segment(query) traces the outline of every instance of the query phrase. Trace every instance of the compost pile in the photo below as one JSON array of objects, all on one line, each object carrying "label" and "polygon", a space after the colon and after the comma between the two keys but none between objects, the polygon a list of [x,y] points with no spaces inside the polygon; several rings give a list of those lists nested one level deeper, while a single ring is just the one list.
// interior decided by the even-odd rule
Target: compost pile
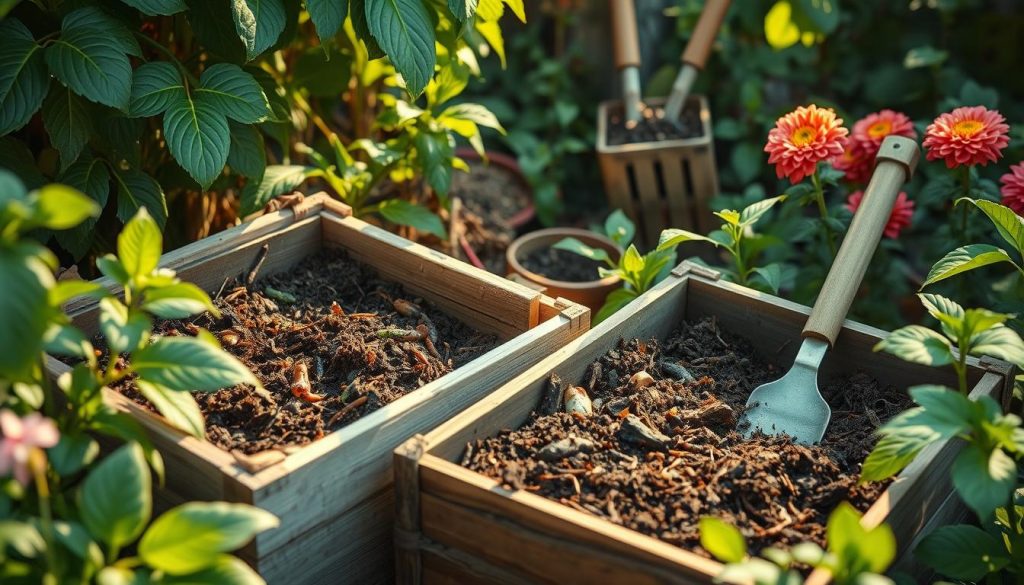
[{"label": "compost pile", "polygon": [[[324,251],[303,260],[294,269],[245,285],[255,278],[228,283],[213,301],[221,313],[220,319],[206,313],[186,321],[170,320],[157,323],[154,332],[161,335],[195,334],[202,327],[217,335],[225,349],[249,366],[268,392],[258,394],[251,386],[241,385],[211,393],[193,393],[206,419],[207,439],[225,449],[237,449],[249,454],[286,445],[302,445],[321,438],[327,432],[351,422],[448,373],[496,346],[495,336],[481,333],[406,293],[401,285],[381,279],[373,270],[348,259],[342,251]],[[129,379],[116,388],[138,402],[146,404]]]},{"label": "compost pile", "polygon": [[537,249],[519,260],[522,266],[532,272],[554,280],[570,282],[586,282],[600,279],[598,269],[602,264],[573,252],[549,247]]},{"label": "compost pile", "polygon": [[609,146],[697,138],[703,136],[703,127],[700,117],[700,111],[696,104],[690,104],[681,111],[677,125],[660,115],[660,110],[646,106],[641,112],[641,117],[638,123],[632,128],[627,127],[624,115],[621,109],[613,110],[609,113],[606,142]]},{"label": "compost pile", "polygon": [[509,222],[532,203],[532,195],[519,176],[504,168],[496,165],[486,165],[482,162],[469,160],[470,172],[453,173],[450,194],[461,198],[463,205],[459,218],[468,244],[484,265],[490,272],[504,275],[506,250],[516,235],[516,227]]},{"label": "compost pile", "polygon": [[831,382],[822,390],[832,409],[832,421],[821,446],[796,445],[787,437],[756,436],[748,441],[737,432],[737,420],[750,392],[761,383],[778,378],[782,371],[758,359],[746,341],[720,331],[712,319],[684,324],[664,342],[633,340],[622,343],[590,366],[581,384],[593,401],[593,415],[565,412],[580,408],[582,393],[552,376],[541,405],[522,428],[469,444],[462,465],[491,477],[510,488],[533,491],[574,508],[688,549],[699,549],[699,521],[702,516],[716,516],[740,528],[754,552],[773,545],[787,546],[810,540],[824,546],[827,516],[840,501],[847,500],[863,512],[882,493],[886,484],[858,485],[859,467],[874,445],[873,432],[882,422],[910,406],[908,397],[861,374]]}]

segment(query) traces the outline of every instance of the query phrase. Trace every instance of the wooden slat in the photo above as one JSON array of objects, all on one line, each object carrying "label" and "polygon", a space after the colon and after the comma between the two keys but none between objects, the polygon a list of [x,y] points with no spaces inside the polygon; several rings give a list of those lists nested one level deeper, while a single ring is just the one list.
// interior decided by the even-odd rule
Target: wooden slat
[{"label": "wooden slat", "polygon": [[706,234],[718,227],[714,222],[715,217],[711,214],[710,201],[718,193],[717,171],[715,165],[713,149],[711,145],[691,149],[686,152],[693,188],[692,198],[690,202],[693,206],[695,218],[697,222],[696,229],[699,233]]},{"label": "wooden slat", "polygon": [[662,198],[655,174],[654,163],[657,159],[646,156],[635,155],[632,159],[632,164],[636,185],[637,193],[643,214],[645,235],[648,245],[653,247],[658,240],[661,230],[667,228],[665,209],[666,203]]},{"label": "wooden slat", "polygon": [[459,312],[469,315],[487,316],[511,327],[505,330],[518,332],[525,331],[538,322],[540,293],[454,259],[439,252],[414,243],[354,218],[340,218],[324,213],[324,240],[342,246],[358,259],[375,268],[383,275],[390,277],[411,289],[421,290],[435,302],[449,301],[449,306],[462,306],[469,310]]},{"label": "wooden slat", "polygon": [[397,448],[394,453],[395,503],[395,545],[397,582],[418,583],[422,578],[420,553],[415,544],[406,542],[412,535],[418,535],[421,527],[420,516],[419,462],[425,451],[427,444],[422,435],[416,435]]},{"label": "wooden slat", "polygon": [[522,577],[494,567],[482,565],[477,558],[463,553],[457,549],[446,548],[432,543],[425,543],[423,553],[423,579],[415,581],[398,578],[395,583],[405,585],[422,582],[426,585],[524,585],[528,583]]},{"label": "wooden slat", "polygon": [[682,161],[676,152],[668,152],[660,154],[658,159],[661,165],[666,192],[666,196],[671,224],[670,227],[695,231],[701,230],[699,226],[694,224],[694,212],[695,200],[693,195],[687,189],[682,167]]}]

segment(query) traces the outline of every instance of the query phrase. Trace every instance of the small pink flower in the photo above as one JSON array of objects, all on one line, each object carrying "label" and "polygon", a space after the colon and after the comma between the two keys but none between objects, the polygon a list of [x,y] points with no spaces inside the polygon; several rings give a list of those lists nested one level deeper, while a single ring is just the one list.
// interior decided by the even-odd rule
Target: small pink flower
[{"label": "small pink flower", "polygon": [[901,113],[889,109],[885,109],[868,115],[854,124],[851,138],[874,157],[880,147],[882,142],[887,136],[894,135],[916,139],[916,132],[909,117]]},{"label": "small pink flower", "polygon": [[1000,158],[1002,149],[1006,147],[1009,141],[1008,135],[1009,127],[1005,122],[1005,118],[997,111],[988,109],[983,106],[959,107],[949,113],[940,114],[928,128],[923,145],[927,151],[927,160],[944,160],[948,169],[962,165],[973,166],[978,164],[985,165]]},{"label": "small pink flower", "polygon": [[[910,226],[915,205],[913,201],[909,200],[905,192],[899,192],[891,213],[884,230],[884,235],[889,238],[893,239],[897,238],[902,230],[906,227]],[[850,194],[847,199],[846,208],[852,212],[856,212],[860,205],[864,195],[863,191],[859,190]]]},{"label": "small pink flower", "polygon": [[869,180],[873,167],[875,153],[868,153],[863,147],[853,140],[848,140],[842,154],[832,159],[832,164],[835,169],[844,173],[845,180],[854,183],[864,183]]},{"label": "small pink flower", "polygon": [[1010,172],[1002,176],[1000,180],[1002,184],[1001,192],[1003,205],[1010,208],[1019,215],[1024,215],[1024,161],[1010,167]]},{"label": "small pink flower", "polygon": [[0,411],[0,431],[4,435],[0,440],[0,476],[13,474],[16,480],[23,485],[28,485],[30,478],[28,463],[29,454],[33,448],[53,448],[59,441],[59,432],[53,421],[35,411],[21,419],[12,411],[5,409]]},{"label": "small pink flower", "polygon": [[791,183],[796,184],[815,172],[818,162],[842,155],[844,144],[848,131],[842,124],[843,120],[836,117],[835,112],[828,108],[818,108],[815,104],[805,107],[799,107],[794,111],[778,119],[775,127],[769,132],[768,141],[763,150],[770,154],[768,163],[776,165],[777,178],[787,177]]}]

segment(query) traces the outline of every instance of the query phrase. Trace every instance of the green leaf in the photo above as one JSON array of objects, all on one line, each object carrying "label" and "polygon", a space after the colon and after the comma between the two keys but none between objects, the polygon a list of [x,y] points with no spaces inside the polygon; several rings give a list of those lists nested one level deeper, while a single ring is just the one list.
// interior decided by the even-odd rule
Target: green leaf
[{"label": "green leaf", "polygon": [[64,325],[52,324],[44,335],[44,348],[46,352],[54,355],[71,356],[81,358],[86,358],[93,353],[93,346],[81,331],[71,325]]},{"label": "green leaf", "polygon": [[117,216],[121,221],[128,222],[143,206],[157,224],[161,229],[165,225],[167,217],[167,210],[165,196],[158,182],[147,174],[137,169],[119,170],[115,166],[113,176],[117,189],[118,196],[117,209]]},{"label": "green leaf", "polygon": [[349,0],[349,14],[356,37],[363,42],[370,60],[378,59],[386,55],[372,35],[367,22],[367,11],[366,0]]},{"label": "green leaf", "polygon": [[106,35],[113,41],[119,50],[131,56],[142,57],[141,49],[135,37],[123,21],[109,14],[97,6],[88,6],[69,12],[62,22],[62,29],[65,31],[88,28]]},{"label": "green leaf", "polygon": [[620,266],[627,274],[634,275],[639,273],[644,270],[645,258],[639,252],[635,245],[631,244],[624,253],[620,261]]},{"label": "green leaf", "polygon": [[626,246],[630,244],[635,236],[636,229],[635,225],[621,209],[615,209],[606,219],[604,225],[605,234],[616,243],[620,247]]},{"label": "green leaf", "polygon": [[[94,158],[85,154],[59,177],[59,182],[79,190],[96,202],[100,210],[105,207],[109,196],[110,186],[110,175],[106,165],[102,160]],[[93,240],[93,232],[96,222],[96,218],[88,218],[72,229],[59,231],[54,234],[57,241],[64,249],[72,253],[75,259],[79,259],[87,253]]]},{"label": "green leaf", "polygon": [[136,214],[125,226],[117,238],[117,250],[122,265],[130,276],[137,278],[150,274],[157,268],[162,251],[162,235],[158,226],[144,207],[138,210]]},{"label": "green leaf", "polygon": [[51,142],[60,154],[61,171],[65,170],[76,161],[87,143],[93,131],[91,118],[84,102],[72,92],[63,87],[50,93],[43,105],[42,118]]},{"label": "green leaf", "polygon": [[903,62],[904,69],[913,69],[940,65],[945,62],[949,55],[948,51],[937,49],[929,45],[912,48],[905,56]]},{"label": "green leaf", "polygon": [[965,312],[962,306],[948,298],[935,294],[926,293],[917,295],[930,315],[939,320],[945,334],[952,339],[958,338]]},{"label": "green leaf", "polygon": [[429,15],[421,0],[365,0],[366,20],[369,31],[402,76],[410,93],[417,97],[422,92],[433,75],[436,59],[434,28]]},{"label": "green leaf", "polygon": [[127,272],[118,260],[113,254],[106,254],[96,260],[97,267],[103,275],[122,285],[126,285],[129,281],[130,277]]},{"label": "green leaf", "polygon": [[185,90],[180,73],[174,65],[168,62],[154,61],[142,65],[134,71],[132,87],[128,110],[128,117],[147,117],[162,114],[169,108],[171,104],[181,100],[185,97]]},{"label": "green leaf", "polygon": [[47,289],[53,286],[54,279],[49,268],[36,254],[37,250],[26,245],[14,247],[0,246],[0,272],[3,276],[3,284],[0,288],[0,315],[4,315],[3,325],[0,329],[0,377],[10,380],[25,380],[29,378],[42,350],[42,339],[49,323],[49,310],[47,304]]},{"label": "green leaf", "polygon": [[55,183],[44,186],[35,192],[36,200],[35,208],[31,221],[32,225],[40,226],[55,230],[64,230],[75,226],[87,219],[93,217],[98,217],[102,210],[96,202],[82,193],[68,186]]},{"label": "green leaf", "polygon": [[472,20],[476,13],[478,1],[476,0],[448,0],[448,5],[449,9],[458,22],[465,22],[468,20]]},{"label": "green leaf", "polygon": [[551,248],[569,251],[592,260],[604,263],[610,263],[610,258],[608,254],[604,249],[591,247],[585,244],[576,238],[566,237],[551,246]]},{"label": "green leaf", "polygon": [[90,532],[111,547],[118,548],[135,540],[141,534],[152,513],[151,477],[142,448],[138,443],[128,443],[117,450],[94,467],[83,483],[80,494],[80,507],[81,519]]},{"label": "green leaf", "polygon": [[89,436],[84,434],[77,435],[65,433],[61,435],[57,445],[47,450],[47,459],[57,473],[62,476],[69,476],[84,468],[95,460],[100,451],[99,444]]},{"label": "green leaf", "polygon": [[[200,87],[195,90],[195,99],[197,103],[203,102],[222,115],[242,123],[251,124],[265,121],[270,113],[269,103],[261,87],[254,77],[236,65],[221,63],[209,67],[200,77]],[[265,2],[268,0],[247,0],[251,2]],[[234,0],[239,3],[244,0]]]},{"label": "green leaf", "polygon": [[164,337],[155,341],[133,354],[131,367],[144,380],[178,391],[211,391],[240,384],[259,386],[258,380],[241,362],[215,345],[196,338],[182,337]]},{"label": "green leaf", "polygon": [[969,351],[970,355],[987,355],[1013,363],[1019,367],[1024,368],[1024,342],[1018,334],[1011,328],[999,325],[988,329],[977,334],[971,339]]},{"label": "green leaf", "polygon": [[826,533],[826,539],[829,551],[836,555],[841,573],[852,576],[865,572],[883,573],[894,560],[897,550],[895,537],[889,525],[883,524],[867,531],[860,523],[862,515],[847,502],[841,502],[829,517]]},{"label": "green leaf", "polygon": [[921,450],[933,441],[939,439],[938,434],[924,427],[915,427],[909,432],[888,434],[882,437],[863,463],[860,482],[880,481],[890,478],[904,469],[917,455]]},{"label": "green leaf", "polygon": [[106,296],[107,292],[103,286],[91,281],[69,279],[58,281],[48,292],[48,297],[50,305],[54,307],[59,307],[71,300],[79,297],[86,296],[98,299]]},{"label": "green leaf", "polygon": [[839,0],[790,0],[799,15],[798,22],[802,31],[828,35],[835,31],[840,20]]},{"label": "green leaf", "polygon": [[1005,505],[1009,500],[1010,495],[1016,485],[1016,464],[1002,449],[996,448],[986,452],[979,444],[971,443],[964,447],[953,463],[952,469],[953,485],[966,504],[982,519],[991,518],[996,508]]},{"label": "green leaf", "polygon": [[164,416],[171,425],[201,440],[205,438],[205,421],[196,401],[188,392],[171,390],[159,385],[142,380],[138,380],[136,385],[139,391],[146,399],[150,401],[160,414]]},{"label": "green leaf", "polygon": [[121,0],[126,4],[135,8],[147,15],[152,16],[160,15],[167,16],[179,13],[188,9],[183,0]]},{"label": "green leaf", "polygon": [[280,195],[293,192],[309,175],[313,168],[297,165],[271,165],[266,168],[262,181],[252,181],[248,182],[242,192],[241,201],[241,215],[245,216],[256,212],[263,208],[270,200]]},{"label": "green leaf", "polygon": [[54,76],[74,92],[92,101],[123,110],[127,109],[131,95],[132,75],[131,65],[122,45],[111,32],[90,26],[66,28],[73,13],[65,19],[65,28],[62,33],[45,51],[46,62]]},{"label": "green leaf", "polygon": [[726,563],[737,563],[743,561],[746,555],[746,544],[742,535],[737,528],[717,518],[711,517],[702,517],[699,524],[701,545],[717,559]]},{"label": "green leaf", "polygon": [[258,182],[262,180],[266,167],[266,154],[263,136],[254,126],[242,124],[234,121],[229,121],[229,126],[231,141],[231,145],[226,164],[234,171],[244,176],[251,182]]},{"label": "green leaf", "polygon": [[378,212],[387,220],[396,224],[409,226],[421,231],[432,234],[442,239],[447,239],[447,234],[445,228],[439,217],[426,207],[401,199],[388,199],[379,205]]},{"label": "green leaf", "polygon": [[702,235],[680,229],[670,228],[662,231],[660,235],[657,250],[661,251],[673,249],[683,243],[691,241],[700,241],[710,243],[718,247],[719,243],[712,239]]},{"label": "green leaf", "polygon": [[167,575],[160,580],[160,585],[264,585],[263,579],[243,561],[230,555],[219,555],[211,566],[199,571],[186,575]]},{"label": "green leaf", "polygon": [[4,135],[19,129],[24,126],[41,106],[49,88],[49,75],[47,71],[41,47],[37,44],[29,30],[18,19],[8,18],[0,22],[0,135]]},{"label": "green leaf", "polygon": [[164,116],[163,126],[168,148],[175,159],[205,190],[220,175],[226,163],[230,145],[230,134],[228,124],[224,114],[207,101],[184,96],[179,100],[172,102]]},{"label": "green leaf", "polygon": [[235,28],[235,21],[232,11],[232,3],[238,1],[184,0],[188,7],[187,17],[193,32],[204,48],[225,60],[235,63],[241,63],[246,61],[246,48]]},{"label": "green leaf", "polygon": [[26,522],[5,519],[0,521],[0,557],[7,561],[9,556],[5,553],[9,549],[26,558],[37,558],[45,553],[47,546],[45,541],[35,526]]},{"label": "green leaf", "polygon": [[892,332],[875,346],[874,351],[884,351],[894,355],[906,361],[931,366],[940,366],[947,365],[955,361],[950,342],[939,334],[925,327],[917,325],[910,325]]},{"label": "green leaf", "polygon": [[221,555],[239,548],[248,542],[259,533],[278,526],[279,522],[274,515],[255,507],[241,504],[193,502],[176,507],[157,518],[143,536],[139,544],[139,556],[150,566],[173,575],[182,575],[209,568],[218,562]]},{"label": "green leaf", "polygon": [[314,24],[319,38],[323,41],[335,35],[341,27],[348,13],[348,0],[306,0],[306,8]]},{"label": "green leaf", "polygon": [[594,324],[600,323],[611,316],[616,312],[639,296],[636,290],[621,288],[614,291],[607,296],[604,303],[597,313],[594,319]]},{"label": "green leaf", "polygon": [[922,287],[923,287],[973,269],[1002,262],[1014,263],[1005,251],[997,247],[985,244],[971,244],[953,250],[933,265]]},{"label": "green leaf", "polygon": [[[84,526],[76,522],[58,521],[53,522],[54,535],[59,543],[78,557],[91,563],[95,566],[103,566],[104,560],[102,552]],[[98,454],[98,445],[96,450]]]},{"label": "green leaf", "polygon": [[143,309],[161,318],[168,319],[182,319],[208,310],[218,316],[219,312],[213,305],[208,295],[195,285],[190,283],[182,282],[147,290],[145,294],[145,302],[141,305]]},{"label": "green leaf", "polygon": [[111,350],[115,354],[134,351],[148,338],[152,327],[150,320],[144,314],[131,310],[115,297],[106,297],[99,302],[99,328]]},{"label": "green leaf", "polygon": [[253,60],[273,45],[284,30],[286,23],[286,14],[281,0],[231,0],[231,6],[236,32],[241,39],[246,49],[247,60]]},{"label": "green leaf", "polygon": [[786,200],[786,195],[779,196],[763,200],[750,205],[743,209],[740,215],[740,225],[745,226],[751,226],[755,223],[776,204]]},{"label": "green leaf", "polygon": [[449,135],[443,132],[436,133],[422,131],[415,133],[414,142],[416,148],[417,160],[429,185],[441,197],[446,197],[451,184],[453,148]]},{"label": "green leaf", "polygon": [[461,103],[450,106],[444,110],[439,118],[441,119],[448,118],[459,120],[471,121],[480,126],[493,129],[505,135],[505,131],[495,115],[488,109],[482,105],[469,103]]},{"label": "green leaf", "polygon": [[309,91],[310,95],[318,97],[337,97],[347,90],[352,74],[352,67],[353,59],[350,53],[343,53],[335,45],[323,46],[317,47],[312,47],[301,53],[295,63],[293,70],[293,83]]},{"label": "green leaf", "polygon": [[[909,391],[911,398],[923,409],[919,415],[901,415],[895,419],[910,425],[924,424],[936,432],[943,438],[950,438],[968,429],[970,425],[970,414],[973,409],[971,401],[959,392],[943,386],[935,385],[923,385],[912,387]],[[894,426],[892,432],[898,432]]]},{"label": "green leaf", "polygon": [[1009,563],[1010,559],[1005,548],[1000,541],[980,528],[968,525],[941,526],[925,536],[914,551],[915,557],[945,576],[971,581],[978,581],[989,574],[996,574]]},{"label": "green leaf", "polygon": [[761,267],[757,267],[753,269],[753,273],[761,277],[774,294],[778,294],[782,279],[782,266],[778,263],[774,263]]},{"label": "green leaf", "polygon": [[[975,200],[966,199],[985,214],[996,228],[1002,238],[1024,256],[1024,218],[1017,214],[1010,208],[991,201],[980,199]],[[960,205],[966,198],[956,201]]]}]

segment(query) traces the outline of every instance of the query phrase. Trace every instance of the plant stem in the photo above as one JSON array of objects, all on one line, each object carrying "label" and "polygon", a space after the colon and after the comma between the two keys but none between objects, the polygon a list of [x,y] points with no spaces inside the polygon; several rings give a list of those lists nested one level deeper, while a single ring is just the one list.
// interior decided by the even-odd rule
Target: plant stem
[{"label": "plant stem", "polygon": [[33,475],[38,495],[40,516],[40,522],[43,534],[42,535],[46,543],[46,553],[48,569],[51,574],[55,575],[58,568],[57,560],[55,555],[56,545],[54,534],[52,512],[50,504],[50,494],[46,476],[46,461],[45,454],[37,448],[37,452],[31,453],[29,457],[29,466]]},{"label": "plant stem", "polygon": [[[970,166],[962,166],[963,170],[961,181],[963,192],[963,197],[970,198],[971,189]],[[967,205],[961,205],[961,212],[960,235],[963,244],[967,244],[967,236],[968,214]]]},{"label": "plant stem", "polygon": [[329,139],[333,133],[322,118],[315,112],[298,90],[292,92],[293,100],[299,107],[305,113],[324,136]]},{"label": "plant stem", "polygon": [[968,395],[967,378],[966,380],[967,368],[966,362],[967,358],[967,350],[965,341],[960,341],[958,344],[958,352],[957,361],[953,364],[957,374],[959,390],[964,396]]},{"label": "plant stem", "polygon": [[168,48],[146,35],[135,31],[134,35],[148,45],[164,55],[177,67],[184,77],[190,81],[192,85],[199,86],[199,81]]},{"label": "plant stem", "polygon": [[827,207],[824,196],[823,187],[819,175],[819,171],[817,166],[812,176],[812,182],[814,189],[815,197],[822,220],[825,238],[828,245],[831,257],[834,258],[836,254],[836,250],[833,232],[828,222],[829,216]]}]

